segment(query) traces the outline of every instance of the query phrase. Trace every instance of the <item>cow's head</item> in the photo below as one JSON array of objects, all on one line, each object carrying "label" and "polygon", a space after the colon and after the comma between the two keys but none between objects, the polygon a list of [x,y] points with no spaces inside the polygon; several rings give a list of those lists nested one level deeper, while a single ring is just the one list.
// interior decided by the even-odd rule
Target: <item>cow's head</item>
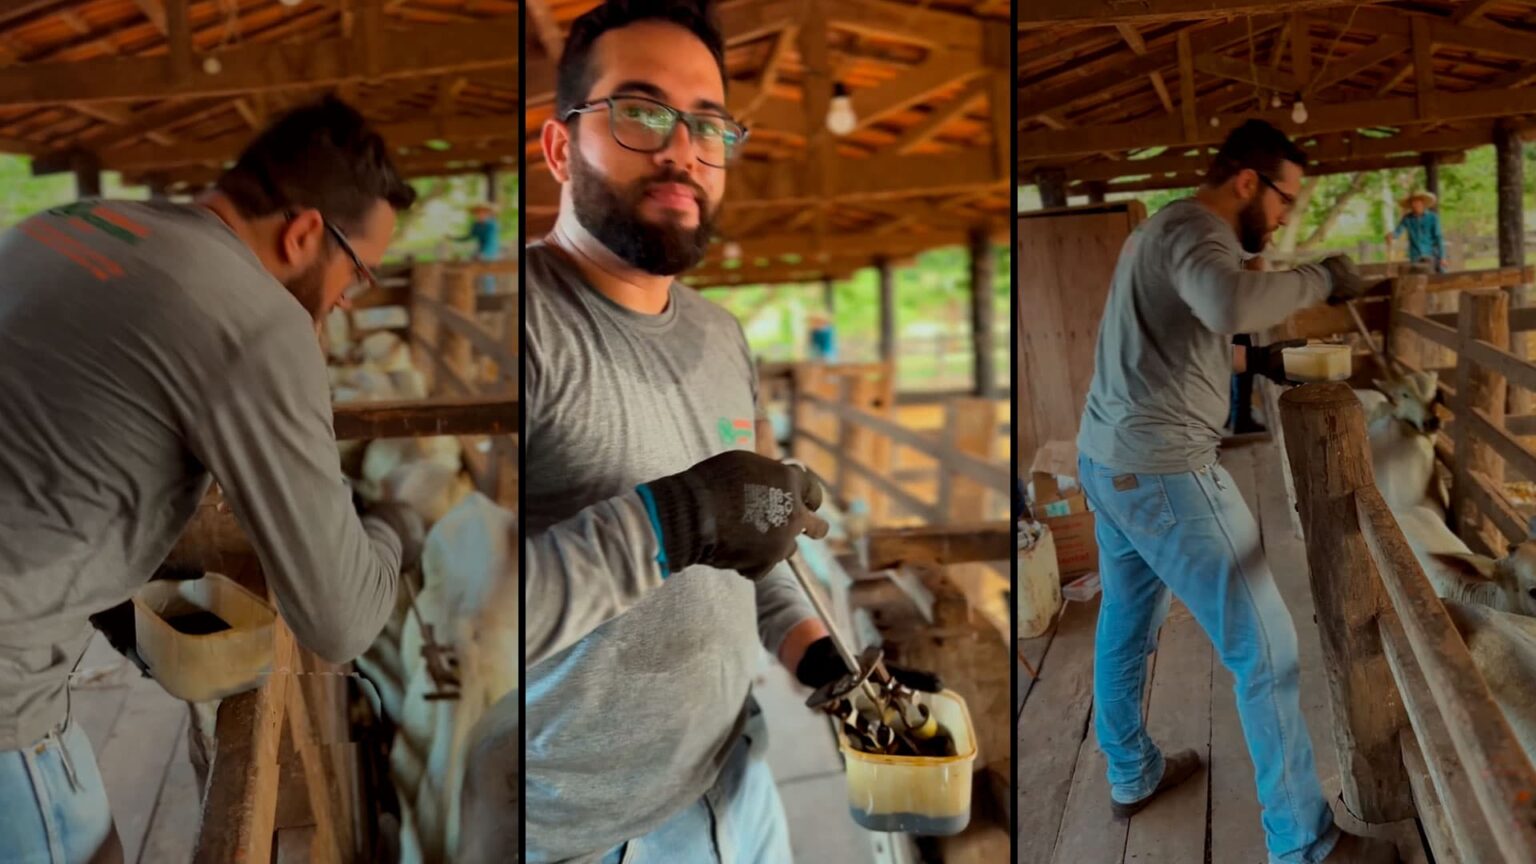
[{"label": "cow's head", "polygon": [[1413,373],[1387,381],[1377,380],[1373,381],[1374,386],[1387,397],[1391,405],[1391,416],[1408,424],[1421,434],[1432,435],[1438,431],[1440,423],[1434,407],[1441,399],[1436,371]]}]

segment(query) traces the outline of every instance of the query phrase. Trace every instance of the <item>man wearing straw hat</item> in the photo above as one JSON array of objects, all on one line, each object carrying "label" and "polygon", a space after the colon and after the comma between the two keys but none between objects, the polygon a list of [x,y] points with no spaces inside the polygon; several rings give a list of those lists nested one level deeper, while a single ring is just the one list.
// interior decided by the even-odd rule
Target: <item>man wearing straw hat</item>
[{"label": "man wearing straw hat", "polygon": [[1420,188],[1401,204],[1410,211],[1403,215],[1396,227],[1385,239],[1389,242],[1406,231],[1409,243],[1408,260],[1412,265],[1428,259],[1437,273],[1444,273],[1446,265],[1443,236],[1438,215],[1433,209],[1437,203],[1437,195]]}]

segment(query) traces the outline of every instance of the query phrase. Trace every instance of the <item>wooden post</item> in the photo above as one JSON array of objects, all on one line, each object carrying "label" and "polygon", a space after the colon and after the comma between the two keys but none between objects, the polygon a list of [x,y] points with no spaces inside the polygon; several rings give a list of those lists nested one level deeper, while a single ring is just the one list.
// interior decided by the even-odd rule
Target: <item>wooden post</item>
[{"label": "wooden post", "polygon": [[893,362],[896,339],[894,287],[894,276],[889,259],[882,256],[875,260],[879,281],[880,304],[879,359],[883,362]]},{"label": "wooden post", "polygon": [[102,195],[100,160],[95,154],[80,152],[73,157],[72,164],[77,190],[77,199],[98,198]]},{"label": "wooden post", "polygon": [[993,329],[995,300],[993,282],[995,262],[989,234],[983,226],[971,229],[969,247],[971,286],[972,330],[974,358],[973,373],[973,394],[986,398],[991,395],[995,378],[994,374]]},{"label": "wooden post", "polygon": [[[992,459],[997,432],[996,405],[991,400],[978,398],[955,398],[946,403],[945,452],[957,452],[987,460]],[[952,523],[980,522],[987,519],[992,491],[969,477],[955,476],[950,479],[950,495],[946,510],[939,512]],[[940,463],[939,472],[949,471]]]},{"label": "wooden post", "polygon": [[834,280],[830,277],[825,277],[822,283],[823,303],[829,320],[829,324],[833,324],[835,317],[835,299],[836,293]]},{"label": "wooden post", "polygon": [[[1481,518],[1469,504],[1473,482],[1471,472],[1482,472],[1498,483],[1503,477],[1503,463],[1496,453],[1475,435],[1469,412],[1473,409],[1483,411],[1496,426],[1503,426],[1506,391],[1506,379],[1492,370],[1471,362],[1464,351],[1458,354],[1453,411],[1457,419],[1452,429],[1456,454],[1451,493],[1451,525],[1457,534],[1474,545],[1482,543]],[[1510,339],[1508,294],[1498,288],[1462,292],[1458,319],[1460,343],[1464,346],[1474,339],[1488,342],[1499,348],[1507,348]]]},{"label": "wooden post", "polygon": [[1434,153],[1426,153],[1421,156],[1425,173],[1425,189],[1435,196],[1438,202],[1440,192],[1438,162],[1438,156]]},{"label": "wooden post", "polygon": [[1066,207],[1068,202],[1065,171],[1059,168],[1043,168],[1034,173],[1034,181],[1038,188],[1043,209]]},{"label": "wooden post", "polygon": [[163,174],[155,173],[146,177],[146,181],[150,195],[150,199],[154,201],[163,201],[168,199],[166,179]]},{"label": "wooden post", "polygon": [[[1506,121],[1496,125],[1494,138],[1497,164],[1497,234],[1500,267],[1523,267],[1525,263],[1523,243],[1523,144],[1518,128]],[[1521,388],[1512,388],[1509,393],[1509,411],[1516,414],[1529,414],[1536,410],[1536,395]],[[1511,342],[1511,351],[1519,357],[1531,360],[1533,341],[1527,333],[1519,333]],[[1510,293],[1510,309],[1525,307],[1532,300],[1530,290],[1520,285],[1505,286]]]},{"label": "wooden post", "polygon": [[1355,490],[1374,483],[1362,407],[1351,389],[1342,382],[1299,386],[1281,396],[1281,415],[1305,536],[1311,584],[1328,680],[1344,803],[1352,814],[1368,823],[1395,822],[1415,815],[1407,773],[1401,759],[1397,734],[1409,723],[1380,643],[1376,619],[1389,602],[1361,532],[1355,504]]},{"label": "wooden post", "polygon": [[491,165],[485,168],[483,173],[486,181],[486,201],[493,204],[498,203],[500,198],[499,179],[499,173],[497,169]]},{"label": "wooden post", "polygon": [[1087,186],[1088,199],[1091,204],[1101,204],[1106,201],[1107,185],[1104,181],[1090,181]]},{"label": "wooden post", "polygon": [[[1392,357],[1416,369],[1425,369],[1426,340],[1409,328],[1400,324],[1400,312],[1422,317],[1427,314],[1428,299],[1427,290],[1428,277],[1423,275],[1406,275],[1393,278],[1391,286],[1392,315],[1390,320],[1387,347]],[[1391,374],[1389,370],[1383,370],[1384,374]]]},{"label": "wooden post", "polygon": [[442,293],[444,266],[440,261],[414,265],[411,272],[411,298],[409,316],[408,340],[413,363],[425,379],[427,392],[435,395],[439,390],[439,381],[431,354],[439,350],[438,335],[440,328],[433,310],[425,303],[418,301],[438,299]]}]

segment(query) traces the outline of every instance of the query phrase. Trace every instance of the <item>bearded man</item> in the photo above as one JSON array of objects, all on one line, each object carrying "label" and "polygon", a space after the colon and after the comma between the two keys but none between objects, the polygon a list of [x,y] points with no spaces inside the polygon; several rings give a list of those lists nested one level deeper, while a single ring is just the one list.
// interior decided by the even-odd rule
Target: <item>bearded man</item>
[{"label": "bearded man", "polygon": [[1263,555],[1258,526],[1230,474],[1216,461],[1229,399],[1226,384],[1236,364],[1284,382],[1280,345],[1249,347],[1233,358],[1231,337],[1274,327],[1300,307],[1355,299],[1367,288],[1344,255],[1276,273],[1252,265],[1275,231],[1289,221],[1307,156],[1279,130],[1261,121],[1248,121],[1228,135],[1195,195],[1166,206],[1127,237],[1114,274],[1096,348],[1096,366],[1078,437],[1079,479],[1094,510],[1103,593],[1095,637],[1094,720],[1099,746],[1106,757],[1113,815],[1127,819],[1200,769],[1200,759],[1192,749],[1164,754],[1148,735],[1140,706],[1148,656],[1173,594],[1188,608],[1234,676],[1237,711],[1252,758],[1270,864],[1388,864],[1398,859],[1392,844],[1349,834],[1337,827],[1320,783],[1300,702],[1297,633]]},{"label": "bearded man", "polygon": [[791,860],[783,810],[762,753],[767,738],[749,685],[764,647],[809,687],[819,687],[847,671],[785,564],[800,534],[824,536],[820,486],[805,470],[756,454],[756,366],[736,319],[672,278],[703,258],[731,165],[747,136],[726,109],[722,37],[698,2],[607,2],[574,21],[558,67],[555,115],[541,130],[544,161],[562,188],[558,219],[550,235],[526,249],[524,538],[525,546],[526,861],[551,862],[783,862]]}]

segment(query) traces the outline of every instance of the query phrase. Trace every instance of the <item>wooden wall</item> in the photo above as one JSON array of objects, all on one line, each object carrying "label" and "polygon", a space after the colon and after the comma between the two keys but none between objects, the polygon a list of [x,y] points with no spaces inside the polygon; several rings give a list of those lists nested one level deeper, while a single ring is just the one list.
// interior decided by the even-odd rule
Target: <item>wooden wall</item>
[{"label": "wooden wall", "polygon": [[1020,368],[1016,375],[1019,415],[1016,420],[1020,472],[1027,470],[1037,447],[1047,440],[1074,440],[1094,368],[1094,350],[1112,276],[1125,238],[1147,215],[1139,200],[1023,213],[1018,218],[1018,246],[1015,257],[1019,297],[1016,327]]}]

